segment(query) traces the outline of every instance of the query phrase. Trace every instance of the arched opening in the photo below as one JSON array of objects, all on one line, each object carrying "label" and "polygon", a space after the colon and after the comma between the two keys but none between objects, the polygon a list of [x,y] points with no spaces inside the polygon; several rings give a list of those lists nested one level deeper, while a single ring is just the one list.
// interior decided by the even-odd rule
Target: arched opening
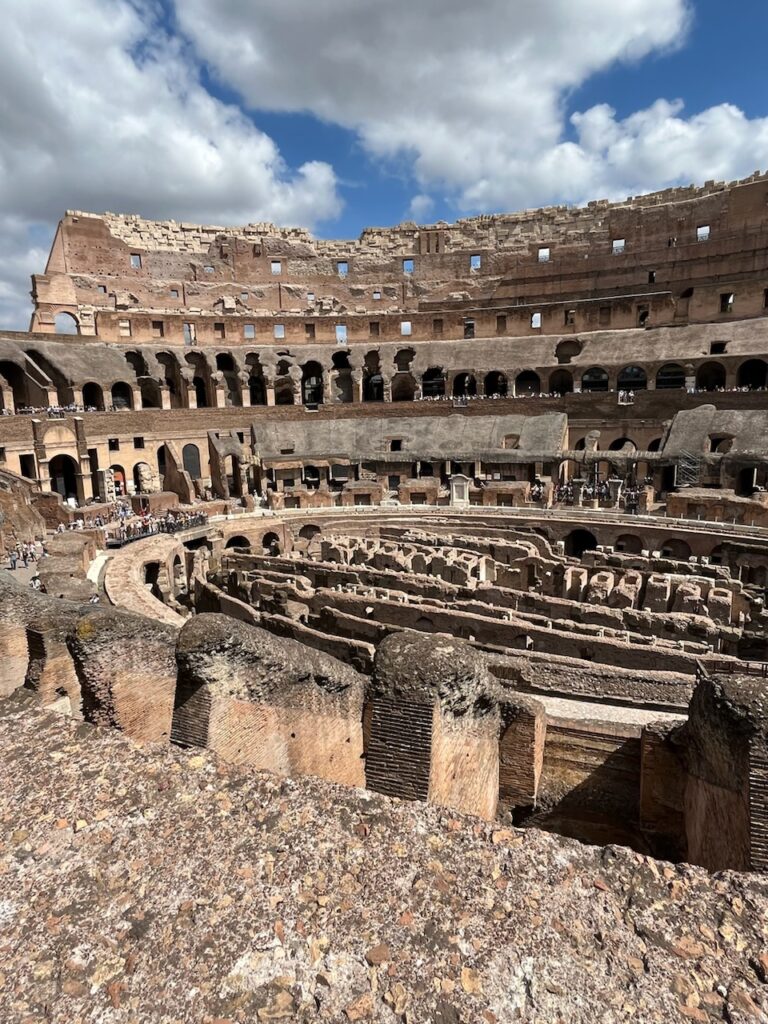
[{"label": "arched opening", "polygon": [[650,441],[647,448],[648,452],[653,452],[660,451],[662,443],[662,438],[655,438]]},{"label": "arched opening", "polygon": [[586,449],[586,437],[582,437],[575,442],[574,446],[574,450],[581,451]]},{"label": "arched opening", "polygon": [[159,600],[163,601],[163,595],[159,585],[160,567],[160,562],[151,562],[144,565],[144,582],[154,597]]},{"label": "arched opening", "polygon": [[715,361],[708,361],[700,366],[696,373],[696,386],[699,391],[713,391],[725,387],[726,373],[724,366],[720,363]]},{"label": "arched opening", "polygon": [[424,398],[438,398],[445,396],[445,376],[442,367],[431,367],[427,369],[422,378],[422,393]]},{"label": "arched opening", "polygon": [[613,451],[622,451],[625,447],[629,447],[632,451],[637,450],[637,446],[633,440],[627,437],[621,437],[610,442],[608,450]]},{"label": "arched opening", "polygon": [[55,333],[61,335],[77,335],[80,333],[79,328],[79,323],[77,317],[68,312],[60,312],[55,315],[54,321],[55,329]]},{"label": "arched opening", "polygon": [[661,367],[656,374],[656,388],[660,390],[663,389],[676,389],[685,387],[685,373],[684,369],[680,364],[674,363],[668,363]]},{"label": "arched opening", "polygon": [[687,561],[691,556],[691,548],[687,542],[678,538],[669,538],[661,545],[661,553],[663,557],[680,561]]},{"label": "arched opening", "polygon": [[202,377],[196,376],[193,379],[193,386],[195,394],[197,408],[205,408],[209,407],[207,390],[205,381]]},{"label": "arched opening", "polygon": [[751,359],[744,362],[739,368],[737,378],[737,383],[739,387],[745,387],[751,390],[765,390],[768,379],[768,363],[761,359]]},{"label": "arched opening", "polygon": [[183,466],[184,470],[188,473],[192,480],[196,480],[201,478],[201,465],[199,448],[195,444],[189,443],[183,447],[182,456]]},{"label": "arched opening", "polygon": [[162,401],[160,387],[155,379],[145,378],[140,381],[140,388],[142,408],[147,409],[158,409],[162,408]]},{"label": "arched opening", "polygon": [[414,628],[417,630],[432,633],[436,632],[434,622],[429,618],[425,616],[421,616],[415,621]]},{"label": "arched opening", "polygon": [[266,389],[264,380],[262,376],[251,375],[248,380],[249,394],[249,398],[251,406],[267,405],[267,400]]},{"label": "arched opening", "polygon": [[137,378],[148,375],[149,371],[145,357],[138,350],[124,352],[126,361],[133,371]]},{"label": "arched opening", "polygon": [[15,363],[8,361],[0,361],[0,374],[5,379],[12,390],[14,405],[17,410],[22,407],[34,404],[30,399],[27,379],[23,370]]},{"label": "arched opening", "polygon": [[49,378],[50,382],[54,385],[56,392],[56,400],[59,405],[66,405],[73,399],[71,384],[64,373],[42,353],[34,349],[25,349],[25,353],[34,366]]},{"label": "arched opening", "polygon": [[608,391],[609,380],[608,373],[601,367],[592,367],[583,373],[581,385],[583,392],[604,392]]},{"label": "arched opening", "polygon": [[551,393],[566,394],[573,392],[573,379],[572,374],[568,371],[562,369],[553,372],[550,376],[549,381],[549,389]]},{"label": "arched opening", "polygon": [[316,466],[312,465],[305,465],[303,471],[304,484],[307,489],[319,489],[321,481],[320,469]]},{"label": "arched opening", "polygon": [[406,372],[411,369],[411,365],[415,356],[415,350],[412,348],[407,348],[398,351],[395,356],[394,361],[395,367],[397,372]]},{"label": "arched opening", "polygon": [[122,466],[118,465],[113,465],[109,467],[113,475],[116,497],[122,497],[127,494],[126,479],[125,472]]},{"label": "arched opening", "polygon": [[392,381],[391,392],[392,402],[411,402],[415,399],[416,383],[413,377],[410,373],[404,372],[395,374]]},{"label": "arched opening", "polygon": [[334,400],[338,402],[349,403],[353,401],[353,390],[352,371],[348,351],[337,351],[332,354],[332,391]]},{"label": "arched opening", "polygon": [[739,472],[737,480],[736,492],[739,497],[750,497],[753,493],[755,489],[756,470],[755,467],[744,467]]},{"label": "arched opening", "polygon": [[186,387],[180,375],[180,370],[178,359],[169,352],[157,353],[156,358],[161,368],[164,380],[169,392],[171,408],[181,408],[185,406]]},{"label": "arched opening", "polygon": [[486,396],[493,396],[506,397],[508,394],[508,379],[505,374],[499,371],[491,371],[486,376],[484,380],[484,392]]},{"label": "arched opening", "polygon": [[384,397],[383,378],[380,372],[375,373],[366,373],[363,378],[363,382],[362,397],[364,402],[382,402]]},{"label": "arched opening", "polygon": [[647,389],[647,374],[643,368],[635,365],[625,366],[619,373],[617,380],[617,386],[619,390],[631,391],[635,391]]},{"label": "arched opening", "polygon": [[222,375],[225,391],[225,403],[227,407],[242,407],[242,399],[238,371],[231,353],[217,353],[216,358],[216,368]]},{"label": "arched opening", "polygon": [[515,389],[516,395],[529,395],[541,393],[541,383],[539,375],[531,370],[526,370],[518,374],[515,380]]},{"label": "arched opening", "polygon": [[167,465],[167,448],[165,444],[161,444],[158,448],[157,453],[157,458],[158,474],[161,485],[163,484]]},{"label": "arched opening", "polygon": [[133,472],[134,489],[136,494],[141,494],[150,493],[149,489],[152,473],[150,466],[145,462],[139,462],[134,465]]},{"label": "arched opening", "polygon": [[726,564],[726,555],[727,549],[725,545],[719,544],[713,548],[709,555],[710,563],[717,565],[721,565]]},{"label": "arched opening", "polygon": [[78,500],[78,466],[75,460],[71,456],[60,454],[51,459],[49,463],[49,472],[51,483],[51,489],[65,500],[72,498]]},{"label": "arched opening", "polygon": [[615,551],[630,554],[639,555],[646,548],[642,539],[633,535],[626,534],[618,536],[614,544]]},{"label": "arched opening", "polygon": [[581,353],[583,347],[582,342],[577,339],[567,339],[562,341],[556,346],[555,353],[558,364],[568,364],[577,356]]},{"label": "arched opening", "polygon": [[306,524],[299,530],[299,537],[307,542],[311,542],[321,531],[320,527],[314,524]]},{"label": "arched opening", "polygon": [[103,390],[101,386],[94,382],[89,382],[84,384],[82,389],[83,405],[86,411],[95,410],[104,411],[104,401]]},{"label": "arched opening", "polygon": [[476,379],[471,373],[461,373],[454,377],[452,388],[453,396],[458,398],[467,397],[473,397],[477,395],[477,384]]},{"label": "arched opening", "polygon": [[244,535],[236,535],[229,538],[226,542],[225,549],[241,549],[249,551],[251,550],[251,543]]},{"label": "arched opening", "polygon": [[281,551],[279,535],[274,532],[267,532],[262,539],[262,543],[263,553],[267,555],[279,555]]},{"label": "arched opening", "polygon": [[302,401],[304,405],[312,406],[322,404],[323,402],[323,370],[320,364],[316,361],[309,361],[302,368]]},{"label": "arched opening", "polygon": [[115,410],[133,409],[133,393],[131,388],[126,382],[117,382],[112,385],[111,394],[112,405]]},{"label": "arched opening", "polygon": [[564,542],[565,553],[572,557],[581,558],[586,550],[594,550],[597,546],[597,541],[594,535],[589,531],[581,528],[577,528],[567,535]]}]

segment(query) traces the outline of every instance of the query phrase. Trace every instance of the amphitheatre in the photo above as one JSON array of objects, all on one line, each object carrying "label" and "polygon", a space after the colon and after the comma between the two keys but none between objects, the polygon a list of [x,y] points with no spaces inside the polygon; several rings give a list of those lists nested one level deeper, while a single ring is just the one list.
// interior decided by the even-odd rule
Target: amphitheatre
[{"label": "amphitheatre", "polygon": [[768,174],[610,201],[364,231],[357,241],[329,241],[264,222],[231,228],[69,210],[59,224],[44,272],[33,275],[30,331],[0,331],[0,543],[5,559],[20,545],[46,545],[35,566],[0,573],[0,733],[0,988],[6,1021],[385,1021],[450,1023],[768,1020],[768,190]]}]

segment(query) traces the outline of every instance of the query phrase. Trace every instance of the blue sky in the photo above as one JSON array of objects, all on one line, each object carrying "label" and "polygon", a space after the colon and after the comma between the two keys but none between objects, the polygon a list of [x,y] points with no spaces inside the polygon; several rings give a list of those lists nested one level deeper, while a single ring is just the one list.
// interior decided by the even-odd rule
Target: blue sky
[{"label": "blue sky", "polygon": [[386,0],[3,0],[4,29],[0,49],[0,327],[24,327],[28,317],[29,273],[42,271],[55,224],[67,208],[138,213],[147,216],[230,225],[265,220],[304,226],[324,237],[354,237],[364,228],[414,219],[427,222],[487,212],[625,196],[678,184],[739,177],[768,167],[768,94],[764,73],[768,7],[764,0],[739,0],[729,5],[707,0]]}]

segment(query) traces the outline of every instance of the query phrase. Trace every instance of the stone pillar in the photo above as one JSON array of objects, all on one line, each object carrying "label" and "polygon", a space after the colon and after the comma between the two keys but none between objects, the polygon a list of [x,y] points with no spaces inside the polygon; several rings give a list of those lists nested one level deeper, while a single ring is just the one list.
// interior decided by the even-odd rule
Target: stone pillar
[{"label": "stone pillar", "polygon": [[246,373],[239,373],[238,378],[239,382],[242,408],[251,408],[251,401],[249,381],[249,375]]},{"label": "stone pillar", "polygon": [[137,384],[131,384],[130,386],[132,394],[132,402],[134,410],[141,410],[143,406],[140,386]]},{"label": "stone pillar", "polygon": [[366,750],[365,772],[368,789],[403,799],[420,799],[492,820],[496,814],[499,792],[499,739],[501,726],[500,703],[504,698],[496,682],[489,674],[484,658],[468,643],[446,635],[427,635],[404,631],[386,636],[377,649],[370,697],[365,714]]},{"label": "stone pillar", "polygon": [[214,399],[216,408],[226,408],[226,390],[222,381],[212,381],[214,388]]},{"label": "stone pillar", "polygon": [[386,402],[392,402],[392,376],[382,373],[383,400]]},{"label": "stone pillar", "polygon": [[609,487],[611,503],[612,507],[618,508],[619,506],[623,483],[620,479],[610,478],[607,482]]},{"label": "stone pillar", "polygon": [[160,385],[161,408],[165,410],[173,408],[172,407],[170,387],[167,385]]},{"label": "stone pillar", "polygon": [[265,377],[265,383],[266,403],[267,407],[274,407],[276,403],[275,400],[275,388],[273,380],[267,380]]}]

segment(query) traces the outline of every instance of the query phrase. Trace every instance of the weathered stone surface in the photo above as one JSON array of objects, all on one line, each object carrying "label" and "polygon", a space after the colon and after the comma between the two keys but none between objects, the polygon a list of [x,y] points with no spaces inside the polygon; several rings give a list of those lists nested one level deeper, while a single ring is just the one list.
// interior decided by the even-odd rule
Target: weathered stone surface
[{"label": "weathered stone surface", "polygon": [[[402,803],[308,779],[288,780],[217,762],[207,753],[137,747],[114,731],[103,731],[36,710],[29,699],[18,695],[0,703],[0,935],[4,1021],[160,1021],[244,1024],[273,1020],[329,1021],[360,1020],[453,1022],[566,1021],[570,1024],[728,1019],[742,1023],[761,1020],[768,1006],[763,964],[768,946],[768,895],[761,879],[664,864],[624,849],[587,847],[543,833],[504,830],[423,804]],[[379,966],[368,965],[366,953],[386,944],[391,959]]]}]

